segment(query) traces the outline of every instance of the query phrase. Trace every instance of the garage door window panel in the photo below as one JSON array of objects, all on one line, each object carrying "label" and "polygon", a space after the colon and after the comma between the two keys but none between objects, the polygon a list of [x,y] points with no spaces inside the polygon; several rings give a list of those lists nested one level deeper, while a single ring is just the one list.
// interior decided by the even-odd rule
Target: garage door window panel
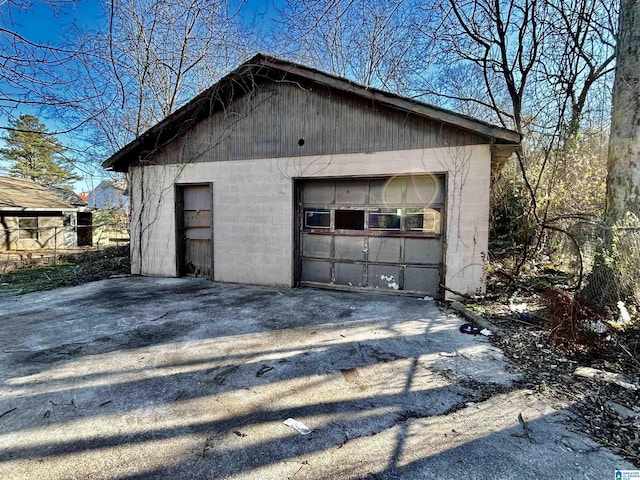
[{"label": "garage door window panel", "polygon": [[394,209],[396,210],[391,210],[379,212],[369,212],[369,228],[372,230],[381,230],[400,231],[401,227],[401,209]]},{"label": "garage door window panel", "polygon": [[330,229],[331,209],[304,209],[304,227],[308,229]]},{"label": "garage door window panel", "polygon": [[429,234],[441,234],[441,213],[439,209],[429,208],[422,208],[418,209],[410,208],[406,210],[405,226],[407,231],[418,232]]},{"label": "garage door window panel", "polygon": [[335,230],[365,230],[365,214],[364,210],[335,210]]}]

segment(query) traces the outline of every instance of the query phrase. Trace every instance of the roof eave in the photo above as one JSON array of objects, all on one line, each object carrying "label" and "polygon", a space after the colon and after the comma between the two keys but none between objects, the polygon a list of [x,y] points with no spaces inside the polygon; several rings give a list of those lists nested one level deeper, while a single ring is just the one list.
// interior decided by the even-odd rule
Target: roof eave
[{"label": "roof eave", "polygon": [[[357,95],[388,107],[406,111],[490,138],[493,144],[519,145],[523,136],[517,132],[453,112],[376,89],[363,86],[342,78],[283,60],[261,54],[257,54],[251,59],[244,63],[197,96],[185,105],[142,134],[102,163],[103,168],[121,172],[126,172],[131,164],[139,159],[147,139],[160,136],[165,130],[173,131],[171,126],[182,118],[189,118],[194,124],[197,120],[191,115],[203,101],[209,101],[216,90],[223,88],[229,82],[242,80],[243,75],[256,73],[252,70],[265,67],[287,73],[330,88]],[[132,156],[139,157],[131,160]]]},{"label": "roof eave", "polygon": [[79,209],[76,207],[61,207],[57,208],[45,207],[31,207],[9,206],[0,206],[0,212],[4,213],[19,212],[73,212]]},{"label": "roof eave", "polygon": [[294,65],[288,62],[266,57],[262,62],[264,65],[293,74],[322,85],[349,93],[353,93],[389,107],[396,108],[467,130],[481,134],[499,141],[498,143],[506,143],[519,144],[522,139],[522,135],[515,131],[500,127],[447,110],[432,106],[373,88],[365,87],[345,79],[304,67]]},{"label": "roof eave", "polygon": [[498,174],[502,169],[510,157],[517,151],[518,145],[514,144],[493,144],[491,151],[491,171],[493,175]]}]

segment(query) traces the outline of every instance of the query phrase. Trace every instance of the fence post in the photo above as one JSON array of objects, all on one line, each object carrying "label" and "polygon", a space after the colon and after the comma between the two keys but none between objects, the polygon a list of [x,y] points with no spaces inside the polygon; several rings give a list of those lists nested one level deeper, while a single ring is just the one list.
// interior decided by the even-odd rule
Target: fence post
[{"label": "fence post", "polygon": [[53,264],[56,265],[57,265],[57,245],[58,241],[57,236],[57,231],[58,227],[54,225],[54,260]]}]

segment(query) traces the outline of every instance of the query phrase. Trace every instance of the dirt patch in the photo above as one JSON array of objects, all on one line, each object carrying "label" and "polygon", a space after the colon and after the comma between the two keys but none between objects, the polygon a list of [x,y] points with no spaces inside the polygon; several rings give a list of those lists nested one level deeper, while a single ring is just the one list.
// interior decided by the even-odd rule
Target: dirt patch
[{"label": "dirt patch", "polygon": [[613,449],[640,468],[640,388],[635,390],[597,380],[573,376],[577,367],[586,366],[606,372],[622,374],[632,384],[640,387],[640,327],[628,328],[624,331],[603,327],[594,319],[592,327],[601,329],[600,333],[590,332],[588,336],[576,331],[575,338],[567,336],[573,333],[566,324],[562,325],[567,331],[559,333],[558,319],[553,317],[558,312],[549,308],[549,296],[544,292],[534,289],[522,289],[514,291],[494,287],[485,298],[467,302],[467,306],[489,319],[505,335],[492,337],[492,343],[514,362],[518,371],[524,374],[524,385],[535,390],[543,391],[573,405],[572,409],[581,432]]}]

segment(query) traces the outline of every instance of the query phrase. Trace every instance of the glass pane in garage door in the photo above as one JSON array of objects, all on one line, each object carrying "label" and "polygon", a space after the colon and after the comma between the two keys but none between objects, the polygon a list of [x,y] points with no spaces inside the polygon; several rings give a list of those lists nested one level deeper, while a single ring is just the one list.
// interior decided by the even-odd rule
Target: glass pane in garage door
[{"label": "glass pane in garage door", "polygon": [[438,209],[430,208],[420,208],[419,209],[411,208],[406,209],[405,227],[407,231],[413,231],[425,233],[437,234],[441,234],[441,214]]},{"label": "glass pane in garage door", "polygon": [[304,209],[304,228],[315,229],[330,229],[330,209]]}]

